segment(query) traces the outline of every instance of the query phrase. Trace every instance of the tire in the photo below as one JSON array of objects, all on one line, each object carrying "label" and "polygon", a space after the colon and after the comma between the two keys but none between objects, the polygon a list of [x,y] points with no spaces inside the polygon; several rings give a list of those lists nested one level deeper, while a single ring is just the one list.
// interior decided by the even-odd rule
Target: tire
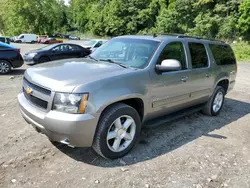
[{"label": "tire", "polygon": [[45,57],[40,57],[39,61],[37,62],[42,63],[49,62],[51,60],[49,58],[44,56]]},{"label": "tire", "polygon": [[[211,96],[209,100],[205,105],[202,111],[205,115],[213,116],[217,116],[220,112],[223,106],[225,98],[225,91],[223,87],[219,86],[217,86],[214,91],[213,95]],[[215,106],[216,104],[215,104],[217,101],[217,109]],[[217,98],[218,97],[220,98]],[[219,100],[220,99],[222,100]]]},{"label": "tire", "polygon": [[[109,107],[104,111],[99,120],[95,135],[94,140],[92,147],[98,154],[105,158],[112,159],[116,159],[121,157],[127,154],[134,146],[138,139],[140,135],[141,127],[141,120],[137,111],[132,107],[122,103],[118,103]],[[116,125],[120,123],[115,124],[115,122],[119,122],[119,119],[122,127]],[[126,124],[130,126],[126,129]],[[108,133],[110,133],[110,138],[108,138]],[[115,142],[118,143],[119,144],[115,144]],[[120,129],[116,128],[120,127]]]},{"label": "tire", "polygon": [[0,60],[0,74],[6,74],[10,72],[11,71],[11,67],[12,67],[10,63],[8,61],[4,60]]}]

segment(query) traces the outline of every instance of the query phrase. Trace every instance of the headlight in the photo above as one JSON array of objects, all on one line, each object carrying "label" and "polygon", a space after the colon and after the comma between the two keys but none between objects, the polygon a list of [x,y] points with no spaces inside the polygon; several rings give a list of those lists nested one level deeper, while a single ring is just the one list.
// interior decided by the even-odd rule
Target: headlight
[{"label": "headlight", "polygon": [[85,110],[87,103],[88,98],[88,94],[78,94],[60,93],[56,93],[54,98],[53,107],[52,109],[57,111],[69,113],[74,114],[81,113],[81,114],[85,112]]},{"label": "headlight", "polygon": [[29,54],[28,55],[28,56],[33,58],[33,57],[37,55],[37,53],[31,53]]}]

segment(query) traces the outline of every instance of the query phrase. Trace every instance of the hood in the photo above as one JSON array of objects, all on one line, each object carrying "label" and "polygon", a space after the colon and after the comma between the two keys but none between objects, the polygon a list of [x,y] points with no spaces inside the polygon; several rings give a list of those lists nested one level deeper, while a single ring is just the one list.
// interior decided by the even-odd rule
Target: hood
[{"label": "hood", "polygon": [[52,90],[53,91],[68,92],[72,92],[76,86],[80,86],[99,80],[118,75],[125,74],[129,72],[134,71],[133,69],[128,69],[121,67],[118,65],[105,62],[97,62],[93,60],[87,59],[66,59],[68,60],[55,61],[28,68],[25,73],[25,78],[34,83]]}]

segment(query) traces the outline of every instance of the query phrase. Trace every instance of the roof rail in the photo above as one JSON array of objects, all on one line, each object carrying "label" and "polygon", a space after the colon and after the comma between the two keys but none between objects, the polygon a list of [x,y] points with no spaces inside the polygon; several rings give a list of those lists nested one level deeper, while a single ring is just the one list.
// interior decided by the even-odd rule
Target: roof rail
[{"label": "roof rail", "polygon": [[[211,39],[198,36],[191,36],[183,34],[172,33],[168,33],[164,34],[163,34],[162,33],[158,35],[162,35],[174,36],[178,38],[189,38],[201,40],[207,40],[220,42],[225,43],[224,41],[219,40],[215,39]],[[157,37],[157,34],[153,34],[153,37]]]}]

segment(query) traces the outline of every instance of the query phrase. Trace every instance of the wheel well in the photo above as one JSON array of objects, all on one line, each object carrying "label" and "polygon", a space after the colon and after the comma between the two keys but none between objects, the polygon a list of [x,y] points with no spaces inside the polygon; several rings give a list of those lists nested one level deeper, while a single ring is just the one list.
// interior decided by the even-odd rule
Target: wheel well
[{"label": "wheel well", "polygon": [[219,86],[223,87],[226,93],[227,93],[228,88],[229,84],[229,80],[225,79],[226,80],[222,80],[216,85]]},{"label": "wheel well", "polygon": [[123,103],[132,107],[137,111],[140,117],[141,121],[143,120],[144,114],[144,104],[142,100],[143,99],[137,98],[130,98],[132,99],[121,100],[123,101],[118,101],[112,104],[111,104],[104,109],[103,111],[108,108],[108,107],[117,103]]},{"label": "wheel well", "polygon": [[13,67],[12,63],[8,60],[4,59],[0,59],[1,60],[8,61],[6,62],[10,63],[11,67],[13,68]]},{"label": "wheel well", "polygon": [[42,55],[39,59],[39,60],[43,58],[49,58],[47,59],[51,60],[49,56],[45,55]]}]

